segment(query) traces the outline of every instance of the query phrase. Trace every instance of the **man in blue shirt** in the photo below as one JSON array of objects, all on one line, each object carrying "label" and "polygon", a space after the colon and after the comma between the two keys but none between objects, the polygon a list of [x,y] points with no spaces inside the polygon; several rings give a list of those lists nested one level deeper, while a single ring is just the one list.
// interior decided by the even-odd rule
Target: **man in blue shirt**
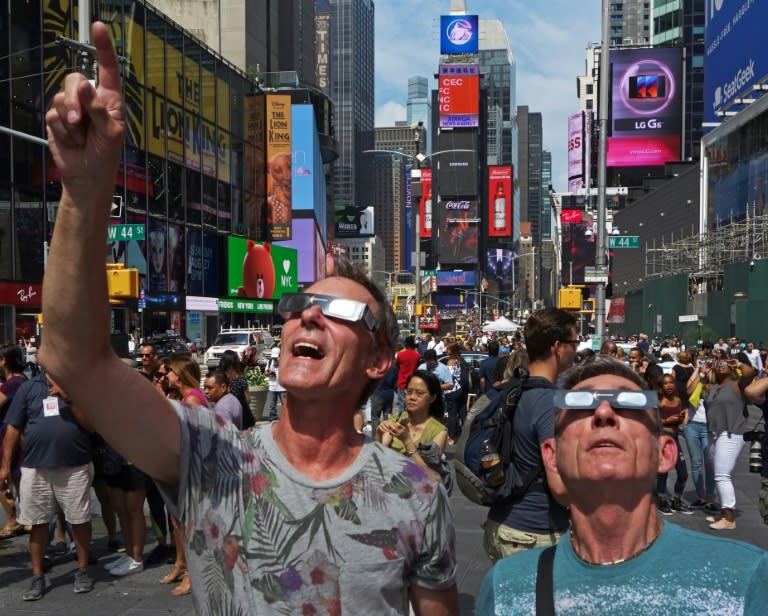
[{"label": "man in blue shirt", "polygon": [[489,356],[481,362],[479,368],[480,388],[480,392],[484,394],[493,388],[494,381],[493,376],[498,361],[499,349],[499,343],[494,340],[489,340],[487,347]]},{"label": "man in blue shirt", "polygon": [[[554,393],[557,410],[554,438],[548,440],[541,449],[548,473],[558,475],[567,491],[571,516],[571,530],[556,547],[552,563],[536,573],[543,550],[531,551],[500,560],[484,579],[476,609],[477,616],[530,614],[538,599],[550,599],[554,614],[615,614],[690,615],[709,613],[764,615],[768,597],[768,553],[752,545],[690,531],[664,521],[658,516],[653,493],[656,474],[670,471],[677,461],[677,445],[661,429],[656,392],[645,391],[644,380],[628,366],[602,354],[595,359],[578,364],[564,376],[563,389]],[[551,590],[537,594],[537,576],[551,577]]]}]

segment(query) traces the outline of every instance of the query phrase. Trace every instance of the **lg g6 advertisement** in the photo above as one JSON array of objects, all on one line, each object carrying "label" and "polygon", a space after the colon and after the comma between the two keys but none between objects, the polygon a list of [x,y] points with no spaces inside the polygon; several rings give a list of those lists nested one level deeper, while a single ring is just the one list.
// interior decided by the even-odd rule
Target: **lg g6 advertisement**
[{"label": "lg g6 advertisement", "polygon": [[665,162],[679,160],[681,155],[682,108],[683,83],[681,78],[682,70],[681,49],[676,48],[618,50],[611,53],[612,79],[611,130],[608,138],[607,167],[662,166]]}]

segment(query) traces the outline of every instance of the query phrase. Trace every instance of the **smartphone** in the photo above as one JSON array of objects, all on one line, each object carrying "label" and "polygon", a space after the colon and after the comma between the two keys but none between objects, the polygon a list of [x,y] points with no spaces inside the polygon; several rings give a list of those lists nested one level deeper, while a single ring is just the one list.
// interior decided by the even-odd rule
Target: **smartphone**
[{"label": "smartphone", "polygon": [[410,422],[410,420],[408,416],[403,416],[397,421],[402,425],[408,425]]}]

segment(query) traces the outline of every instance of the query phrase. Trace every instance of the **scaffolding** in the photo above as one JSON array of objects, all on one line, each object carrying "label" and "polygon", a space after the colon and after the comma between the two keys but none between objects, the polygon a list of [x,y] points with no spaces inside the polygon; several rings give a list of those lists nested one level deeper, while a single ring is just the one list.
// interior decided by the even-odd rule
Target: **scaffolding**
[{"label": "scaffolding", "polygon": [[751,211],[747,210],[746,217],[737,221],[731,220],[706,231],[700,235],[675,238],[673,234],[668,240],[663,237],[646,243],[645,254],[645,279],[663,278],[688,273],[689,279],[690,295],[722,289],[723,266],[727,264],[756,261],[768,257],[768,215],[764,212],[757,214],[754,206]]}]

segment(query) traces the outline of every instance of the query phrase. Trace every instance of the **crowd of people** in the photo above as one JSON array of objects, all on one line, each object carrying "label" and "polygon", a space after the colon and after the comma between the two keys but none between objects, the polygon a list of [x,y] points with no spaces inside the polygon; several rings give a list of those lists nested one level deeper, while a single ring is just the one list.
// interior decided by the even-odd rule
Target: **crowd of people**
[{"label": "crowd of people", "polygon": [[[534,478],[523,494],[489,507],[483,543],[494,566],[483,581],[476,614],[571,613],[763,613],[768,599],[768,556],[751,545],[683,530],[658,514],[667,474],[679,463],[679,427],[696,422],[702,401],[720,507],[712,529],[733,529],[735,504],[731,475],[745,425],[744,400],[764,404],[768,388],[747,357],[678,356],[674,387],[640,342],[623,362],[609,344],[596,355],[580,351],[574,314],[550,307],[529,316],[517,348],[486,340],[489,355],[473,377],[457,339],[422,350],[413,338],[396,354],[399,326],[383,292],[356,265],[327,259],[327,276],[300,293],[284,294],[276,306],[284,320],[277,380],[285,391],[278,419],[242,431],[233,400],[242,383],[236,366],[220,366],[201,390],[198,362],[182,355],[156,363],[149,347],[141,349],[142,375],[110,350],[106,284],[101,264],[114,177],[121,156],[125,124],[118,63],[106,26],[97,22],[91,28],[100,66],[98,88],[77,73],[70,74],[46,117],[51,152],[62,178],[62,194],[43,288],[44,334],[37,358],[44,371],[18,386],[7,410],[0,481],[12,486],[14,451],[24,433],[18,524],[29,526],[33,578],[23,599],[40,600],[46,589],[42,560],[51,522],[60,508],[72,531],[78,563],[73,590],[89,592],[90,487],[94,481],[92,433],[103,438],[103,465],[120,460],[108,486],[122,491],[110,501],[120,518],[126,553],[111,564],[111,572],[127,575],[142,568],[143,525],[139,528],[136,505],[153,485],[166,511],[152,520],[170,517],[176,546],[166,583],[181,580],[175,594],[190,593],[200,614],[338,613],[451,615],[459,613],[455,534],[445,450],[460,432],[471,389],[492,397],[514,370],[540,386],[522,390],[513,419],[511,465]],[[358,409],[373,395],[376,406],[374,440],[360,433]],[[100,366],[98,379],[83,379],[81,365]],[[708,483],[693,479],[706,503]]]}]

